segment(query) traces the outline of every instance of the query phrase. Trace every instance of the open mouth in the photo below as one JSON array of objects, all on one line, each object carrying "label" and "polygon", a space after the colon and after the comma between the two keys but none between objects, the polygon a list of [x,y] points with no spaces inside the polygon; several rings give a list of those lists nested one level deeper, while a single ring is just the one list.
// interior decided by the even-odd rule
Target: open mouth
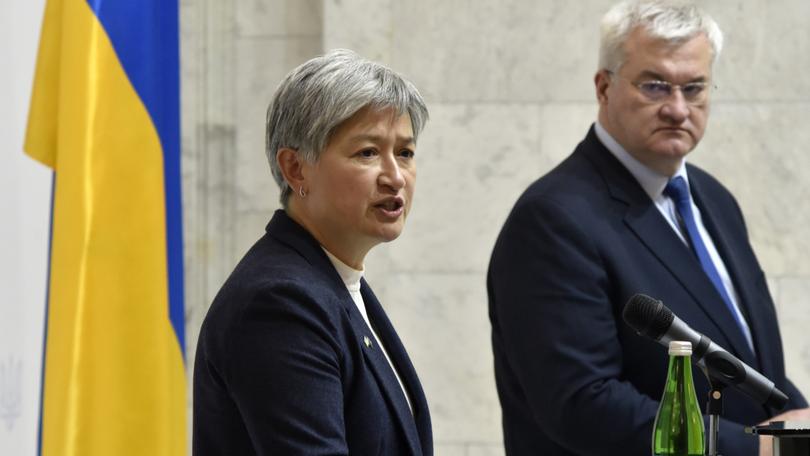
[{"label": "open mouth", "polygon": [[398,217],[402,213],[404,205],[403,199],[399,197],[393,198],[388,198],[374,205],[378,209],[385,215],[389,217]]},{"label": "open mouth", "polygon": [[399,199],[390,199],[392,200],[387,200],[376,206],[380,207],[388,211],[395,211],[399,209],[403,206],[403,202]]}]

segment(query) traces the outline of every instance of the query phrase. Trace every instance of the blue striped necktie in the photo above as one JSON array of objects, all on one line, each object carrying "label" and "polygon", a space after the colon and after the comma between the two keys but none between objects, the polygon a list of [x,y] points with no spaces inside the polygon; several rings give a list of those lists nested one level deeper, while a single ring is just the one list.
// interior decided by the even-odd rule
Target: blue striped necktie
[{"label": "blue striped necktie", "polygon": [[747,336],[748,332],[746,326],[740,319],[741,317],[731,300],[725,287],[722,282],[720,275],[700,235],[691,206],[691,197],[684,178],[677,176],[671,179],[665,188],[663,193],[674,201],[678,213],[686,229],[690,243],[704,271],[722,298],[731,314],[734,318],[743,334]]}]

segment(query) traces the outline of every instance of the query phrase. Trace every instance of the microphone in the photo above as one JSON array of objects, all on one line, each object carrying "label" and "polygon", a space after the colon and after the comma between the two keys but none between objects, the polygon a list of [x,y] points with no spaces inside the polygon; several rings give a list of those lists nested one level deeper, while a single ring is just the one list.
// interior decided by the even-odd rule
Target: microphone
[{"label": "microphone", "polygon": [[676,316],[661,301],[642,294],[636,294],[628,302],[623,311],[623,320],[639,334],[652,339],[667,347],[672,340],[689,341],[693,347],[693,357],[698,366],[706,372],[712,383],[718,382],[735,388],[761,404],[780,410],[787,404],[788,397],[776,387],[774,383],[755,370],[744,363],[702,334],[694,330]]}]

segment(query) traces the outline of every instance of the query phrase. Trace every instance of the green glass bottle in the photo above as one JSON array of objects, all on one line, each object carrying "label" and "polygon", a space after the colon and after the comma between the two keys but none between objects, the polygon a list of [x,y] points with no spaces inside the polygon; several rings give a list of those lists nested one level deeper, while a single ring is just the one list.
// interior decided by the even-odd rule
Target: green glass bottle
[{"label": "green glass bottle", "polygon": [[704,425],[693,382],[691,362],[692,347],[690,342],[678,341],[672,341],[669,345],[669,359],[668,376],[663,396],[655,420],[652,443],[652,455],[657,456],[704,456]]}]

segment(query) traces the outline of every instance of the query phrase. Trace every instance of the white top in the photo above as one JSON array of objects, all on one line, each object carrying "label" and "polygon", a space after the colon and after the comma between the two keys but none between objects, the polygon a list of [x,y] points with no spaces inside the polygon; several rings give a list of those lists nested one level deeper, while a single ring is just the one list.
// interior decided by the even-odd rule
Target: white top
[{"label": "white top", "polygon": [[413,412],[411,402],[403,383],[386,350],[380,339],[374,330],[370,322],[360,289],[362,285],[360,281],[364,274],[364,270],[357,270],[347,265],[324,248],[322,248],[335,268],[341,278],[357,308],[365,321],[378,346],[382,351],[392,370],[402,390],[411,412]]},{"label": "white top", "polygon": [[[623,148],[597,121],[595,125],[595,132],[598,138],[605,146],[628,170],[635,178],[654,203],[674,231],[685,244],[689,246],[686,236],[682,229],[678,220],[677,209],[673,200],[662,193],[670,179],[681,175],[689,189],[689,182],[684,159],[676,173],[671,177],[660,175],[639,161]],[[751,350],[755,353],[750,328],[739,308],[739,298],[727,269],[703,223],[701,213],[691,197],[690,190],[690,204],[700,236],[720,277],[724,287],[731,301],[737,320],[742,323],[744,335]]]}]

